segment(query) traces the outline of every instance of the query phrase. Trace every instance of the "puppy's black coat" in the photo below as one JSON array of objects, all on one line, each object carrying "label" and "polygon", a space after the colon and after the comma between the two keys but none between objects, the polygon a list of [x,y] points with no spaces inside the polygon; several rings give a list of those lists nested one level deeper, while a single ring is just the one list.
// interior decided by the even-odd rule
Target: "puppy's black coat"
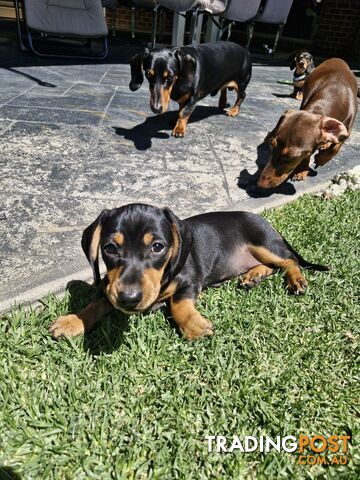
[{"label": "puppy's black coat", "polygon": [[82,247],[93,269],[95,283],[100,283],[98,260],[100,248],[107,271],[102,283],[104,296],[89,305],[79,314],[60,317],[49,327],[54,338],[76,335],[90,329],[103,315],[114,307],[128,314],[149,310],[165,300],[169,300],[172,316],[187,339],[193,339],[212,334],[212,324],[195,309],[196,298],[204,288],[220,284],[228,279],[242,275],[242,286],[252,288],[279,267],[286,273],[288,288],[296,294],[304,293],[308,285],[298,266],[318,270],[327,270],[323,266],[309,263],[293,250],[277,231],[263,218],[255,214],[243,212],[226,212],[210,213],[194,216],[181,221],[170,209],[162,209],[142,204],[132,204],[111,210],[104,210],[95,221],[83,233]]}]

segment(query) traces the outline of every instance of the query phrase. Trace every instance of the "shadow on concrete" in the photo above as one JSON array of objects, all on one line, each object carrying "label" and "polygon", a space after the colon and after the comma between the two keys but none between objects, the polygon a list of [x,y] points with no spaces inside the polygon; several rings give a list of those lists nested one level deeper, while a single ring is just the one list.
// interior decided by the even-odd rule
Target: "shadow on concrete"
[{"label": "shadow on concrete", "polygon": [[[239,175],[237,184],[239,188],[246,191],[251,198],[265,198],[271,196],[272,194],[293,195],[297,192],[294,185],[287,180],[276,188],[264,189],[259,188],[256,183],[269,158],[270,152],[268,142],[265,141],[257,146],[257,155],[256,164],[258,169],[254,174],[250,174],[246,168],[242,170]],[[310,168],[309,176],[316,176],[318,173]]]},{"label": "shadow on concrete", "polygon": [[[144,122],[129,129],[127,128],[112,126],[116,134],[132,141],[137,150],[146,150],[152,147],[152,138],[166,139],[170,137],[170,135],[162,130],[172,130],[177,120],[178,112],[176,111],[170,111],[159,115],[147,117]],[[211,116],[218,115],[225,115],[225,112],[217,107],[209,106],[197,106],[190,118],[189,124],[200,121]]]},{"label": "shadow on concrete", "polygon": [[0,466],[0,480],[21,480],[21,476],[11,467],[5,466]]},{"label": "shadow on concrete", "polygon": [[0,69],[4,69],[27,78],[27,79],[31,80],[35,82],[39,85],[44,87],[55,88],[58,86],[47,82],[45,82],[34,76],[20,71],[15,69],[11,67],[4,67],[0,65]]},{"label": "shadow on concrete", "polygon": [[240,189],[245,190],[250,197],[255,198],[263,198],[268,197],[274,193],[278,193],[286,195],[291,195],[295,194],[295,189],[293,185],[286,182],[279,186],[273,189],[260,189],[256,184],[261,172],[265,166],[269,158],[270,152],[268,142],[263,141],[262,143],[257,146],[257,160],[256,158],[257,171],[251,175],[247,169],[242,170],[239,175],[237,184]]}]

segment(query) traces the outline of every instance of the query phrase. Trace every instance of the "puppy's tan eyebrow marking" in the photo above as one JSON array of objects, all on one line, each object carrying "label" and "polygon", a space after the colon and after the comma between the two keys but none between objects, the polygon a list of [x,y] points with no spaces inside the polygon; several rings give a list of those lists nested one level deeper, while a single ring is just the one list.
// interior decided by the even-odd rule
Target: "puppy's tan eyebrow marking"
[{"label": "puppy's tan eyebrow marking", "polygon": [[148,232],[144,234],[143,241],[145,245],[149,245],[153,240],[153,238],[154,238],[152,233]]},{"label": "puppy's tan eyebrow marking", "polygon": [[124,236],[121,232],[117,232],[113,237],[114,242],[121,246],[122,245],[124,244],[125,238],[124,240]]},{"label": "puppy's tan eyebrow marking", "polygon": [[163,78],[167,79],[166,78],[168,77],[169,73],[168,71],[164,71],[163,76]]},{"label": "puppy's tan eyebrow marking", "polygon": [[154,69],[148,69],[146,72],[148,76],[154,76],[155,74],[155,73]]}]

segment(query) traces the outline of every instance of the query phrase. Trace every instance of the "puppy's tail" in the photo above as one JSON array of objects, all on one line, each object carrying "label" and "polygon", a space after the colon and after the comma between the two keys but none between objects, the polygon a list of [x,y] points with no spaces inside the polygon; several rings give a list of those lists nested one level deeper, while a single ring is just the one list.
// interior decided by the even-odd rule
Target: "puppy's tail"
[{"label": "puppy's tail", "polygon": [[296,257],[298,261],[300,266],[303,268],[318,271],[329,271],[330,267],[328,266],[312,263],[305,260],[299,253],[295,251],[291,245],[283,238],[284,242],[288,248]]}]

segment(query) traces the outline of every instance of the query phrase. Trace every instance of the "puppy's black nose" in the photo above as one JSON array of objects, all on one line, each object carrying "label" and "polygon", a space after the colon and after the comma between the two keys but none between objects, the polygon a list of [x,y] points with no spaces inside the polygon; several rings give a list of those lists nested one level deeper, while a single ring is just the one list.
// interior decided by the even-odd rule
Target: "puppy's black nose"
[{"label": "puppy's black nose", "polygon": [[124,307],[131,308],[136,307],[137,304],[141,301],[142,297],[142,291],[136,288],[128,288],[118,294],[118,304]]},{"label": "puppy's black nose", "polygon": [[160,106],[151,105],[151,109],[153,112],[153,113],[157,114],[161,114],[162,112],[162,108],[161,104]]}]

